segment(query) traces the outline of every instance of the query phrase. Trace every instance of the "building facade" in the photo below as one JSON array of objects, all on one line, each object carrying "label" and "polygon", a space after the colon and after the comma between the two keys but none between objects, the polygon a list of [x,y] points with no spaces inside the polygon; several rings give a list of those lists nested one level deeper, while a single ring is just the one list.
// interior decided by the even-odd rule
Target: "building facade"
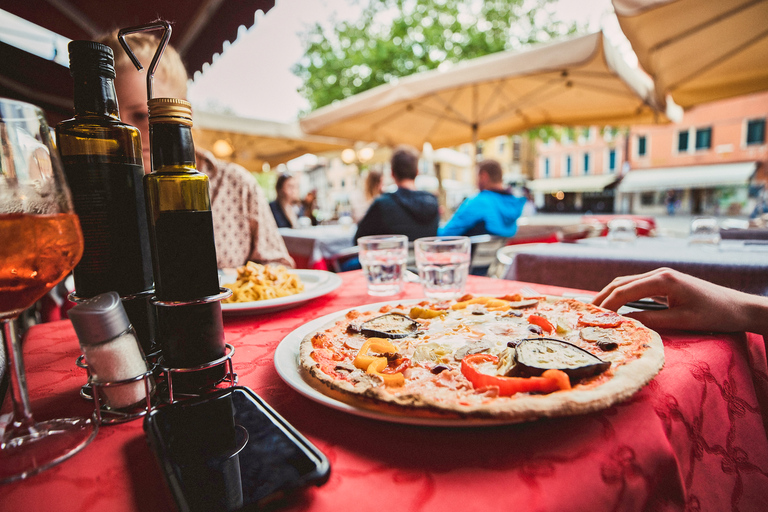
[{"label": "building facade", "polygon": [[528,186],[535,192],[537,206],[542,210],[555,212],[628,213],[657,215],[667,213],[744,215],[750,213],[768,180],[768,146],[766,142],[766,119],[768,115],[768,93],[759,93],[697,106],[686,111],[681,122],[671,124],[634,126],[630,128],[563,128],[557,131],[559,135],[538,143],[535,176]]}]

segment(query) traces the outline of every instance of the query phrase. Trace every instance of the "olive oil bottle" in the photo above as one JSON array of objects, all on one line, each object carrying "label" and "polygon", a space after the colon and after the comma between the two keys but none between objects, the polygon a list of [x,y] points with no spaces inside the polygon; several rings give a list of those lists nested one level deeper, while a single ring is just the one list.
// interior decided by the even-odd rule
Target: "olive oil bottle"
[{"label": "olive oil bottle", "polygon": [[145,351],[151,353],[154,334],[154,309],[147,300],[153,285],[152,263],[142,180],[144,175],[140,134],[137,128],[121,122],[114,84],[115,73],[113,53],[109,46],[89,41],[72,41],[69,45],[71,74],[74,81],[75,117],[56,126],[57,145],[62,157],[64,170],[84,235],[84,254],[74,273],[76,295],[81,298],[89,298],[113,290],[123,298],[123,303]]},{"label": "olive oil bottle", "polygon": [[[204,298],[219,295],[219,286],[208,177],[196,169],[194,145],[191,134],[192,118],[190,104],[184,100],[169,98],[155,98],[148,101],[152,163],[153,170],[144,179],[155,282],[156,298],[161,302],[158,306],[158,335],[165,363],[171,368],[193,368],[223,357],[225,352],[221,307],[219,301],[205,302]],[[174,391],[185,393],[211,386],[224,377],[224,365],[202,371],[181,373],[173,377]],[[161,303],[184,303],[181,305],[165,305]]]}]

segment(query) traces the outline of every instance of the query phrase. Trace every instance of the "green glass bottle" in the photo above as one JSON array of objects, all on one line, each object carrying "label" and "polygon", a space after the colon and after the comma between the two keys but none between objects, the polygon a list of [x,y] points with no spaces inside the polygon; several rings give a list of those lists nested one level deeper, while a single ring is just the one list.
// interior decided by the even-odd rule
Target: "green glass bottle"
[{"label": "green glass bottle", "polygon": [[[169,98],[156,98],[149,101],[150,140],[153,170],[144,179],[155,282],[156,298],[164,302],[190,302],[219,294],[219,286],[208,177],[196,169],[194,145],[191,134],[192,118],[190,104],[184,100]],[[214,302],[169,306],[158,306],[158,336],[166,366],[173,368],[192,368],[223,357],[225,348],[220,302]],[[173,377],[174,391],[192,392],[212,385],[224,376],[224,365],[203,371],[177,374]]]},{"label": "green glass bottle", "polygon": [[72,41],[69,45],[71,73],[74,81],[75,117],[56,125],[57,145],[62,157],[64,171],[73,196],[74,205],[82,227],[85,243],[83,257],[74,271],[76,296],[88,298],[114,290],[120,295],[145,352],[151,353],[154,334],[154,311],[147,299],[153,284],[152,262],[142,181],[144,175],[140,134],[137,128],[121,122],[114,84],[115,73],[112,49],[105,45],[89,41]]}]

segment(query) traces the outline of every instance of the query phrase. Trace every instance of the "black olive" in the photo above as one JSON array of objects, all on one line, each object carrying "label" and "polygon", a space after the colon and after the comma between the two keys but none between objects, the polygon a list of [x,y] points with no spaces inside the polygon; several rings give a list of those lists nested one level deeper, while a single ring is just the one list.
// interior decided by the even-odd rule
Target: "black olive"
[{"label": "black olive", "polygon": [[612,351],[617,349],[619,345],[615,342],[601,339],[596,342],[597,347],[601,349],[603,351]]},{"label": "black olive", "polygon": [[537,334],[541,335],[543,332],[541,327],[537,325],[531,324],[532,325],[528,325],[528,330],[536,334]]},{"label": "black olive", "polygon": [[446,365],[440,364],[433,366],[430,372],[436,375],[446,370],[450,370],[450,367]]},{"label": "black olive", "polygon": [[473,313],[471,314],[476,315],[484,315],[485,313],[486,312],[475,310],[471,312]]},{"label": "black olive", "polygon": [[519,344],[520,340],[513,340],[507,342],[507,347],[511,348],[515,348]]},{"label": "black olive", "polygon": [[363,326],[359,323],[353,322],[351,322],[348,326],[346,330],[349,333],[360,333]]}]

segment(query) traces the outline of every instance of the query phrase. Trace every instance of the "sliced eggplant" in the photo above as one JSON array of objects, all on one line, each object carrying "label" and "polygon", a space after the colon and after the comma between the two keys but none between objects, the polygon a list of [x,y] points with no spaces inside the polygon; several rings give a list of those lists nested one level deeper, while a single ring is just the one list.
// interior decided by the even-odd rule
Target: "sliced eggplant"
[{"label": "sliced eggplant", "polygon": [[538,299],[523,299],[519,301],[509,301],[508,304],[512,309],[519,309],[531,307],[537,305],[539,301]]},{"label": "sliced eggplant", "polygon": [[453,357],[456,361],[460,361],[466,356],[472,354],[480,353],[489,350],[493,345],[492,343],[484,340],[480,340],[463,346],[456,350]]},{"label": "sliced eggplant", "polygon": [[603,360],[583,349],[565,341],[552,338],[528,338],[519,343],[516,348],[517,370],[529,376],[537,376],[550,369],[556,369],[564,371],[574,381],[600,374],[609,368],[611,363]]},{"label": "sliced eggplant", "polygon": [[404,338],[418,332],[420,324],[407,316],[399,313],[390,313],[374,318],[363,323],[360,331],[364,336],[371,337],[377,337],[395,339]]}]

